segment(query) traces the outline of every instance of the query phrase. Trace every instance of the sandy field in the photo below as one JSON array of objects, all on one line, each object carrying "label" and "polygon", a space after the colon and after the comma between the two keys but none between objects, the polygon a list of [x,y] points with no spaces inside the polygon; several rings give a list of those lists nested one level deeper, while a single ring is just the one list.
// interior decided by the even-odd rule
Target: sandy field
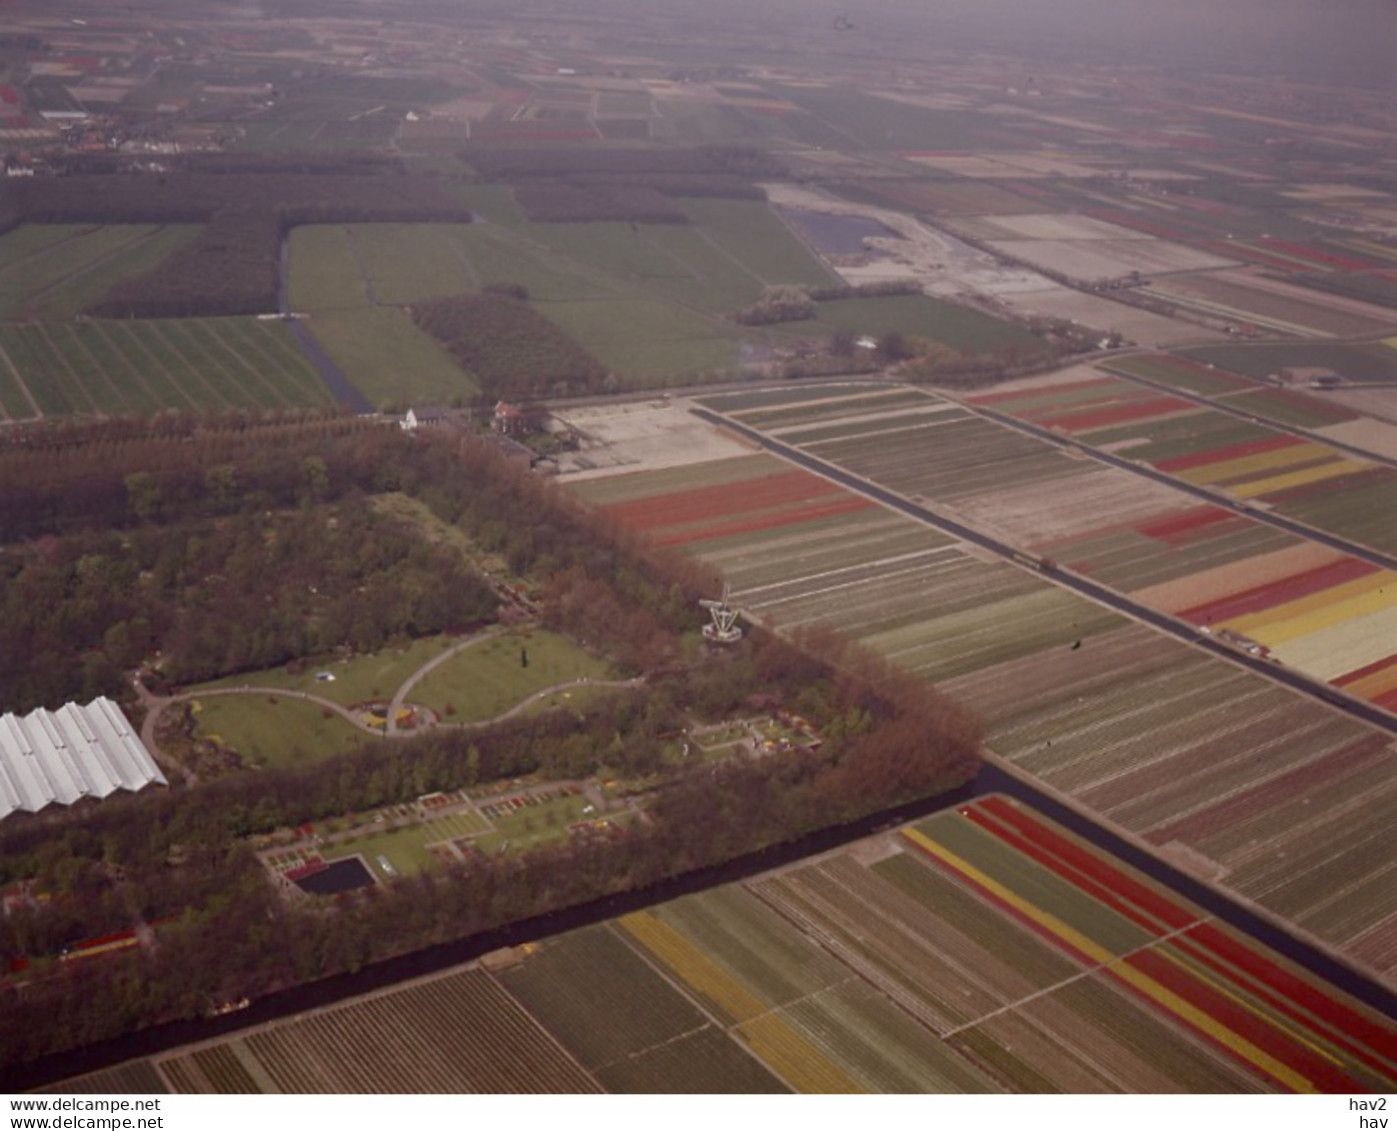
[{"label": "sandy field", "polygon": [[753,447],[710,425],[688,412],[691,403],[684,398],[580,408],[555,414],[584,436],[580,451],[560,456],[560,474],[571,480],[602,477],[624,471],[648,470],[703,462],[751,453]]}]

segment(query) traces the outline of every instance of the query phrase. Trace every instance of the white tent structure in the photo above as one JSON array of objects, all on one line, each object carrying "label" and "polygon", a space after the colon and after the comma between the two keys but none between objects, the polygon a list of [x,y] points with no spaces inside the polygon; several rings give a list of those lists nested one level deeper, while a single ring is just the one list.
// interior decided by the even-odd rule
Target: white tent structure
[{"label": "white tent structure", "polygon": [[86,706],[70,702],[56,711],[40,709],[22,717],[9,712],[0,717],[0,821],[17,811],[37,812],[51,804],[69,805],[85,797],[104,798],[120,789],[135,792],[153,783],[168,784],[158,765],[115,703],[102,696]]}]

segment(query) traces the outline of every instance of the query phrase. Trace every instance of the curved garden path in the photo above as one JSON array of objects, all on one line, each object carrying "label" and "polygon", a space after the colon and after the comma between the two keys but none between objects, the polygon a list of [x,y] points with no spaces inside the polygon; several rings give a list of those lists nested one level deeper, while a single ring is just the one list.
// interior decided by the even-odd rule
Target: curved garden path
[{"label": "curved garden path", "polygon": [[619,680],[606,680],[589,677],[563,681],[535,691],[500,713],[485,719],[448,723],[436,722],[410,732],[399,730],[396,724],[397,713],[404,706],[408,693],[430,672],[470,648],[506,634],[506,629],[493,629],[457,643],[423,664],[405,678],[392,697],[384,731],[365,723],[361,713],[327,698],[309,692],[262,685],[248,685],[184,692],[169,697],[152,694],[139,677],[132,679],[136,692],[147,713],[141,728],[141,740],[153,754],[163,754],[156,741],[157,722],[164,710],[174,704],[214,696],[253,695],[283,696],[316,704],[338,716],[361,732],[377,737],[400,737],[436,726],[464,729],[481,728],[516,716],[547,697],[572,688],[623,688],[643,685],[644,677]]}]

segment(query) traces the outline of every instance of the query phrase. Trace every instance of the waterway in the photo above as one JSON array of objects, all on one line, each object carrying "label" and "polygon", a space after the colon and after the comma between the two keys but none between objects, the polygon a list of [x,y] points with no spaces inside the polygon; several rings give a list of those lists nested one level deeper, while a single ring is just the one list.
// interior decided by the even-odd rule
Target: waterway
[{"label": "waterway", "polygon": [[513,946],[601,922],[663,902],[748,878],[840,847],[873,834],[994,793],[1006,794],[1028,805],[1230,925],[1386,1015],[1397,1018],[1397,994],[1254,913],[996,765],[986,763],[973,782],[956,790],[883,812],[658,884],[516,923],[509,926],[377,963],[358,971],[290,989],[256,1000],[248,1009],[223,1017],[155,1026],[132,1035],[10,1069],[10,1082],[0,1073],[0,1082],[16,1090],[36,1087],[126,1061],[232,1033],[466,963],[499,948]]}]

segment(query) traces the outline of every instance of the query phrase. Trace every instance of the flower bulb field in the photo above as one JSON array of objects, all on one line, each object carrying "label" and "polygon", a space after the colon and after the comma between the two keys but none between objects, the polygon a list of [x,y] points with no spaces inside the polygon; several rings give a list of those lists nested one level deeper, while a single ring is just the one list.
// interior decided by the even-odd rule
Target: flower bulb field
[{"label": "flower bulb field", "polygon": [[[1355,542],[1352,554],[1266,522],[1266,514],[1232,510],[1171,485],[1023,432],[978,410],[1045,416],[1061,425],[1092,414],[1082,433],[1114,452],[1127,432],[1148,461],[1151,429],[1160,429],[1160,463],[1230,445],[1287,438],[1282,424],[1240,424],[1231,416],[1094,369],[1082,367],[958,401],[903,386],[846,385],[708,395],[702,403],[712,411],[1015,547],[1016,557],[999,557],[769,453],[739,454],[685,467],[629,471],[579,482],[574,490],[648,537],[718,566],[747,616],[784,630],[815,623],[842,630],[970,705],[985,719],[989,750],[1191,871],[1291,924],[1384,980],[1397,971],[1397,893],[1387,838],[1397,800],[1392,734],[1056,584],[1054,574],[1080,574],[1202,636],[1209,633],[1390,711],[1397,668],[1397,589],[1389,572],[1365,558],[1381,548]],[[1247,379],[1198,369],[1219,388],[1256,389]],[[1389,469],[1375,461],[1366,473],[1386,479]]]},{"label": "flower bulb field", "polygon": [[114,1091],[128,1081],[184,1092],[315,1092],[432,1091],[805,1092],[1361,1092],[1390,1090],[1397,1079],[1397,1026],[1016,801],[991,793],[968,804],[744,882],[728,884],[487,957],[472,966],[71,1082],[64,1087]]}]

